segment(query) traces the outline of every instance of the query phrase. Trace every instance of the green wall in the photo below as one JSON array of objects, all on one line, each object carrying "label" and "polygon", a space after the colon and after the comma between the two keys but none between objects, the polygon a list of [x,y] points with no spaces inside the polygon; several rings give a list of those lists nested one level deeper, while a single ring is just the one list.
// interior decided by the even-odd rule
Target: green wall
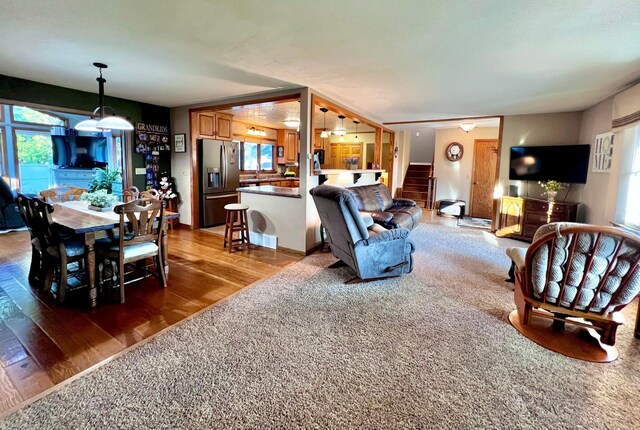
[{"label": "green wall", "polygon": [[[97,83],[95,93],[76,90],[3,75],[0,75],[0,99],[39,104],[62,108],[80,110],[90,112],[94,110],[98,104]],[[106,96],[105,104],[114,108],[118,115],[124,116],[134,123],[140,122],[159,125],[170,126],[170,108],[130,100]],[[134,152],[135,145],[132,138],[130,142],[132,143],[128,149],[131,156],[133,169],[144,166],[143,156]],[[163,170],[170,171],[170,153],[162,153],[159,166]],[[134,185],[143,190],[145,185],[144,175],[133,175]]]}]

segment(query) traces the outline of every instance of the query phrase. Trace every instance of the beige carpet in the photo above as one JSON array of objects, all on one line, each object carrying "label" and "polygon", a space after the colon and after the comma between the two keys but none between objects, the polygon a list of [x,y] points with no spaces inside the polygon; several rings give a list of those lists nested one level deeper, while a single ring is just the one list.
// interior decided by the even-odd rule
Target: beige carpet
[{"label": "beige carpet", "polygon": [[514,306],[510,286],[503,282],[509,263],[502,250],[503,243],[486,231],[422,224],[411,234],[417,246],[414,273],[399,279],[355,285],[342,283],[352,276],[347,268],[326,269],[333,259],[329,254],[316,254],[121,357],[0,422],[2,429],[140,428],[254,428],[379,428],[632,429],[640,424],[640,342],[632,338],[635,304],[625,312],[629,322],[619,330],[620,360],[607,365],[582,362],[550,352],[524,338],[506,320]]}]

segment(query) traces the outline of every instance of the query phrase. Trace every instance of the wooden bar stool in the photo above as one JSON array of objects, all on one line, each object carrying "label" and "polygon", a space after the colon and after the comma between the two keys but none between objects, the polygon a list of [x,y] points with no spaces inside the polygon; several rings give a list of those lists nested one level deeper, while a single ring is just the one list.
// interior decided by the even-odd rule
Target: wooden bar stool
[{"label": "wooden bar stool", "polygon": [[[226,211],[226,219],[224,239],[224,247],[229,247],[229,253],[231,253],[233,248],[245,245],[249,248],[250,244],[247,215],[248,206],[241,204],[228,204],[223,207]],[[239,232],[239,237],[234,240],[234,232]]]}]

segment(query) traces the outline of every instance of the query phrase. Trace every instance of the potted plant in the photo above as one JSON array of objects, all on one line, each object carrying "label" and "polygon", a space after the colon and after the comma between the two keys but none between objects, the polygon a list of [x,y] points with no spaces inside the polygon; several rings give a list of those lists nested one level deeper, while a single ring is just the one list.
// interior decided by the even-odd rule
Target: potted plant
[{"label": "potted plant", "polygon": [[95,170],[95,174],[94,178],[89,185],[89,192],[94,192],[98,190],[105,190],[109,193],[112,193],[112,188],[113,182],[121,181],[121,174],[119,170],[111,170],[107,165],[104,169],[98,168]]},{"label": "potted plant", "polygon": [[354,170],[358,168],[359,162],[359,157],[351,156],[350,157],[346,157],[345,160],[346,168],[350,170]]},{"label": "potted plant", "polygon": [[118,200],[117,196],[109,193],[105,189],[101,189],[96,191],[84,193],[80,198],[80,200],[89,202],[89,209],[101,212],[105,212],[111,210],[115,204]]},{"label": "potted plant", "polygon": [[541,187],[544,190],[543,195],[547,194],[547,199],[551,202],[555,201],[556,196],[559,189],[564,188],[564,184],[554,180],[548,180],[546,181],[540,181],[538,182]]}]

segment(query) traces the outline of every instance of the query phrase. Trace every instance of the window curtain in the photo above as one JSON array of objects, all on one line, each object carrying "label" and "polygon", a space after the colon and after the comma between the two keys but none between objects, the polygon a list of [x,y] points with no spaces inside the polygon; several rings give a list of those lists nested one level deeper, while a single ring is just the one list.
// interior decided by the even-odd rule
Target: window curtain
[{"label": "window curtain", "polygon": [[639,126],[640,124],[640,82],[615,96],[613,102],[613,119],[612,124],[613,132],[619,132],[629,128]]}]

